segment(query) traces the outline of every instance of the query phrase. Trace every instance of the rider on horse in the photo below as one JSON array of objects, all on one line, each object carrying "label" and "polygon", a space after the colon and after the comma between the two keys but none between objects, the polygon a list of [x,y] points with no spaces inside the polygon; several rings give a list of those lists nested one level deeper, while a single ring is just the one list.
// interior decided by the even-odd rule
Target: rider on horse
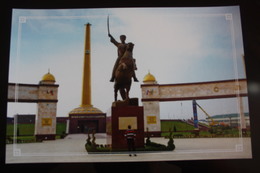
[{"label": "rider on horse", "polygon": [[[125,35],[121,35],[120,37],[121,43],[117,42],[113,37],[111,34],[108,34],[109,38],[110,36],[110,40],[118,49],[118,57],[114,65],[113,71],[112,72],[112,76],[110,80],[110,82],[114,82],[115,78],[115,74],[117,67],[118,69],[119,63],[122,57],[126,51],[127,43],[125,43],[126,37]],[[133,70],[133,76],[132,76],[135,82],[139,82],[137,78],[136,77],[135,73]],[[135,62],[135,59],[133,59],[134,66],[135,66],[134,70],[136,70],[137,70]]]}]

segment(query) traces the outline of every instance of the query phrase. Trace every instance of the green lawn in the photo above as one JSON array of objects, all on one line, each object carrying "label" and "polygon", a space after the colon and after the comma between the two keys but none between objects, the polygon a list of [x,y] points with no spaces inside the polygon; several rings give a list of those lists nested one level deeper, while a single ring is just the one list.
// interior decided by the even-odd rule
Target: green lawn
[{"label": "green lawn", "polygon": [[[34,129],[35,125],[33,124],[18,124],[17,127],[17,136],[30,136],[34,135]],[[8,124],[7,127],[7,136],[13,136],[14,134],[14,125]]]},{"label": "green lawn", "polygon": [[66,123],[57,123],[56,128],[56,135],[60,135],[66,132]]},{"label": "green lawn", "polygon": [[161,121],[161,130],[164,131],[169,131],[170,127],[172,130],[176,129],[176,131],[194,130],[194,127],[193,126],[183,122],[177,121]]},{"label": "green lawn", "polygon": [[[178,121],[161,121],[161,129],[162,133],[161,135],[165,137],[169,136],[169,129],[173,130],[173,133],[174,137],[195,137],[195,134],[191,132],[177,132],[180,131],[193,131],[194,127],[184,122]],[[239,136],[239,131],[236,129],[230,129],[214,128],[214,129],[208,132],[202,131],[199,132],[200,137],[215,137],[219,136],[228,137],[234,137]],[[23,138],[22,140],[29,140],[27,141],[33,140],[34,136],[34,131],[35,125],[33,124],[18,124],[17,127],[18,130],[16,131],[18,138],[16,139]],[[64,133],[66,130],[66,123],[57,123],[56,130],[56,137],[57,139],[61,137]],[[14,131],[14,125],[8,124],[7,127],[7,131],[6,133],[7,137],[13,137]],[[250,132],[251,131],[247,132],[246,136],[250,136]]]},{"label": "green lawn", "polygon": [[[17,127],[17,136],[32,136],[34,135],[34,131],[35,125],[33,124],[18,124]],[[56,130],[56,134],[59,135],[64,134],[62,133],[66,131],[66,123],[57,123]],[[13,136],[14,132],[14,125],[10,124],[7,125],[7,130],[6,135],[9,136]]]},{"label": "green lawn", "polygon": [[161,121],[161,126],[162,136],[169,136],[169,132],[167,132],[171,129],[174,133],[174,135],[181,135],[179,136],[186,135],[191,135],[191,132],[174,132],[177,131],[190,131],[194,130],[194,127],[193,126],[183,122],[179,121]]}]

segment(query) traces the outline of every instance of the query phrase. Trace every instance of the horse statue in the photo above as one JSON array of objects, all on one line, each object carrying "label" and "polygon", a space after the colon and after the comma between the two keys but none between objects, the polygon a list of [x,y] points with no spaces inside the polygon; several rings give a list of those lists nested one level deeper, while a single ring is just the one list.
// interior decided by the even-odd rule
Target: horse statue
[{"label": "horse statue", "polygon": [[134,60],[132,56],[133,52],[134,44],[132,43],[128,43],[124,54],[121,59],[120,58],[119,64],[115,72],[115,76],[114,93],[114,97],[115,101],[117,101],[118,91],[120,91],[120,94],[123,100],[125,100],[129,99],[129,92],[131,87],[133,74],[134,74],[135,66]]}]

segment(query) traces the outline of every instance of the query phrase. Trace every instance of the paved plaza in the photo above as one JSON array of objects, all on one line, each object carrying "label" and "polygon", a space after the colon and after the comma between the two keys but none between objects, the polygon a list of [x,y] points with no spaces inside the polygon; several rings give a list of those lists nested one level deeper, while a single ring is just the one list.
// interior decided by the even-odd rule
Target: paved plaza
[{"label": "paved plaza", "polygon": [[[216,159],[227,159],[250,158],[252,157],[251,148],[251,138],[194,138],[174,139],[174,143],[176,147],[175,151],[165,152],[141,152],[137,153],[137,157],[129,157],[127,152],[106,153],[90,154],[85,150],[85,146],[87,135],[83,134],[76,134],[72,135],[68,135],[65,139],[61,139],[50,141],[44,141],[40,143],[12,144],[6,144],[6,163],[48,163],[78,162],[126,162],[149,161],[160,161],[183,160],[193,160]],[[106,144],[106,134],[96,134],[96,144]],[[151,138],[151,141],[167,145],[168,139],[162,138]]]}]

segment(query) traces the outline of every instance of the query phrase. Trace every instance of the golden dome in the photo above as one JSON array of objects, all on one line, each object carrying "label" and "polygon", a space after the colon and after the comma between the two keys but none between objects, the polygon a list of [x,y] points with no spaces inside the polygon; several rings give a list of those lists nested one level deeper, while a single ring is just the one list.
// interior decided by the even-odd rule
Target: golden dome
[{"label": "golden dome", "polygon": [[45,74],[42,78],[42,82],[43,81],[55,82],[55,78],[52,74],[48,72],[49,73]]},{"label": "golden dome", "polygon": [[149,72],[148,73],[145,77],[144,76],[143,82],[156,82],[156,80],[154,76]]},{"label": "golden dome", "polygon": [[69,114],[102,114],[103,112],[97,108],[96,108],[91,105],[84,105],[82,106],[81,106],[77,108],[76,108],[69,112]]}]

